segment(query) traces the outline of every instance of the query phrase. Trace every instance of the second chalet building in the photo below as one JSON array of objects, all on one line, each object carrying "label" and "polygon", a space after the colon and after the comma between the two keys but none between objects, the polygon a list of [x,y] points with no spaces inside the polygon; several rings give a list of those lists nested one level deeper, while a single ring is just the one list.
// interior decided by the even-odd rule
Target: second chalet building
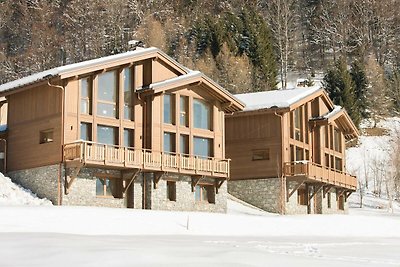
[{"label": "second chalet building", "polygon": [[235,95],[247,105],[244,111],[240,111],[226,117],[226,155],[232,159],[231,170],[231,178],[228,184],[228,192],[245,201],[267,211],[286,214],[327,213],[345,212],[347,208],[347,197],[356,189],[357,181],[355,177],[346,173],[345,140],[356,138],[360,134],[345,110],[338,106],[334,106],[327,94],[321,87],[310,87]]},{"label": "second chalet building", "polygon": [[39,196],[48,198],[56,205],[92,205],[116,207],[179,210],[196,210],[224,212],[226,208],[226,181],[230,174],[230,161],[225,158],[225,132],[224,113],[231,113],[242,110],[244,105],[212,80],[199,72],[189,70],[156,48],[147,48],[61,67],[32,75],[0,86],[0,97],[5,97],[8,109],[7,126],[1,134],[7,145],[3,151],[2,167],[13,180],[31,190]]}]

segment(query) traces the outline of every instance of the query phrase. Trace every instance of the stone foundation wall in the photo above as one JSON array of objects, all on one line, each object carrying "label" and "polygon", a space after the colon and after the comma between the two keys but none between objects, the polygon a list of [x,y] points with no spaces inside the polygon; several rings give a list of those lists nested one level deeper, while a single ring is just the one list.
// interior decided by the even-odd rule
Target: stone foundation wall
[{"label": "stone foundation wall", "polygon": [[232,195],[246,202],[259,208],[269,212],[278,213],[281,211],[280,206],[281,184],[280,179],[276,178],[271,178],[267,179],[259,179],[228,181],[228,192]]},{"label": "stone foundation wall", "polygon": [[[225,182],[215,195],[215,203],[201,202],[195,201],[194,193],[191,187],[191,179],[189,176],[171,175],[166,176],[158,182],[158,186],[155,190],[153,182],[154,176],[152,173],[139,174],[131,184],[124,196],[112,197],[102,197],[96,196],[96,174],[110,175],[110,178],[115,177],[121,177],[121,172],[117,170],[109,170],[94,168],[82,168],[79,173],[77,178],[73,181],[67,194],[65,194],[65,179],[64,170],[68,175],[73,169],[65,170],[62,167],[60,187],[61,197],[60,201],[62,205],[96,206],[121,208],[128,207],[136,209],[143,209],[143,197],[145,197],[145,208],[159,210],[188,211],[226,212],[227,208],[227,186]],[[39,197],[51,200],[55,204],[59,203],[58,194],[59,165],[53,165],[12,172],[7,173],[11,179],[25,188],[29,189]],[[176,181],[176,201],[170,201],[167,197],[167,179]],[[124,179],[129,182],[131,174],[124,174]],[[214,179],[210,179],[205,181],[212,184]]]},{"label": "stone foundation wall", "polygon": [[[169,175],[163,177],[158,183],[157,187],[155,190],[152,182],[151,184],[146,183],[147,189],[147,201],[151,202],[146,204],[149,205],[151,209],[158,210],[185,211],[196,211],[215,212],[226,213],[227,207],[227,192],[226,181],[218,190],[217,194],[214,190],[215,198],[215,203],[209,203],[205,200],[200,202],[195,200],[194,192],[192,192],[191,179],[189,176]],[[167,194],[167,180],[175,181],[176,185],[176,201],[169,201]],[[149,176],[145,178],[148,181],[152,181],[153,177]],[[213,178],[206,182],[213,183]]]},{"label": "stone foundation wall", "polygon": [[[296,190],[289,199],[289,200],[290,201],[286,202],[285,210],[285,214],[290,215],[304,214],[308,214],[307,205],[302,205],[298,204],[298,194],[297,190]],[[290,192],[297,186],[297,182],[289,182],[288,185],[289,185],[288,192]],[[312,214],[313,212],[313,208],[312,208],[314,205],[313,201],[312,200],[310,204],[311,210]]]},{"label": "stone foundation wall", "polygon": [[[62,200],[62,205],[90,206],[113,207],[119,208],[126,207],[126,202],[124,198],[100,197],[96,196],[96,183],[97,177],[94,175],[98,173],[107,174],[113,176],[120,177],[120,171],[112,170],[108,170],[93,168],[82,168],[79,173],[77,178],[73,182],[69,190],[68,194],[63,194]],[[63,183],[63,193],[65,192],[64,185]]]},{"label": "stone foundation wall", "polygon": [[322,203],[321,207],[322,211],[322,214],[347,214],[348,212],[348,204],[346,201],[344,204],[344,210],[340,210],[338,207],[338,204],[336,192],[333,190],[332,189],[330,193],[331,197],[331,204],[329,209],[328,206],[328,194],[325,195],[325,198],[323,198],[323,193],[321,192],[320,194],[322,199]]},{"label": "stone foundation wall", "polygon": [[[11,179],[14,182],[21,185],[23,187],[30,190],[40,198],[45,198],[49,199],[55,206],[58,202],[58,188],[59,170],[60,172],[59,164],[47,166],[9,172],[7,174]],[[61,179],[61,184],[63,182]],[[63,176],[60,177],[63,179]]]}]

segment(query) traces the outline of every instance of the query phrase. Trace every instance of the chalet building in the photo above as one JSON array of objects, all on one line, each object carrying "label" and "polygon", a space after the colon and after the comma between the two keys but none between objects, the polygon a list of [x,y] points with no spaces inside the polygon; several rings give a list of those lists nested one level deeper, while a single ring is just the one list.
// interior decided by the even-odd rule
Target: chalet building
[{"label": "chalet building", "polygon": [[224,212],[226,208],[227,179],[230,175],[230,160],[225,158],[225,132],[224,115],[242,110],[244,105],[220,86],[202,73],[189,70],[156,48],[138,49],[134,51],[60,67],[32,75],[0,86],[0,97],[4,97],[7,108],[7,127],[3,133],[6,144],[5,157],[1,161],[3,170],[16,182],[58,205],[87,205],[135,208]]},{"label": "chalet building", "polygon": [[247,105],[244,111],[240,111],[226,117],[226,155],[232,160],[231,169],[231,178],[228,184],[228,192],[245,201],[267,211],[286,214],[329,213],[345,212],[347,208],[347,197],[356,189],[357,183],[356,177],[346,174],[345,141],[358,137],[359,133],[346,111],[342,108],[334,105],[325,91],[321,87],[309,87],[235,95]]}]

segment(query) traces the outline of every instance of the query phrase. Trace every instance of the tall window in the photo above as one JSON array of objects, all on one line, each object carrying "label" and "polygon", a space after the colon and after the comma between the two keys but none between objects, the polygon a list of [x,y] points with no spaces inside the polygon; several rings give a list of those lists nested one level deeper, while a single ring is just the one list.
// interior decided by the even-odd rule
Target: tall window
[{"label": "tall window", "polygon": [[304,160],[304,154],[303,152],[305,151],[301,148],[296,146],[296,161],[299,161]]},{"label": "tall window", "polygon": [[134,146],[133,135],[133,131],[135,130],[131,129],[124,129],[123,134],[124,134],[123,139],[124,137],[124,146],[127,147],[132,147]]},{"label": "tall window", "polygon": [[98,143],[113,145],[117,145],[118,141],[117,142],[118,136],[118,128],[114,127],[105,126],[101,125],[98,125],[97,128],[97,139]]},{"label": "tall window", "polygon": [[299,205],[307,205],[307,190],[303,188],[301,188],[297,190],[298,202]]},{"label": "tall window", "polygon": [[170,94],[165,94],[164,97],[164,123],[173,124],[175,124],[175,105],[174,96]]},{"label": "tall window", "polygon": [[180,96],[180,125],[188,127],[189,126],[188,115],[188,108],[189,110],[188,103],[188,97],[186,96]]},{"label": "tall window", "polygon": [[132,103],[133,99],[132,98],[132,72],[131,68],[125,68],[123,69],[124,93],[124,119],[128,120],[132,120],[133,116],[133,112]]},{"label": "tall window", "polygon": [[340,148],[342,147],[341,140],[341,134],[339,130],[335,128],[334,131],[334,147],[335,151],[341,152],[342,149]]},{"label": "tall window", "polygon": [[195,128],[206,129],[211,130],[211,106],[205,102],[201,100],[197,99],[194,99],[193,108],[193,120],[194,126]]},{"label": "tall window", "polygon": [[165,132],[164,135],[164,152],[176,152],[175,139],[175,134],[173,133]]},{"label": "tall window", "polygon": [[80,126],[80,139],[86,141],[92,141],[92,125],[89,123],[81,123]]},{"label": "tall window", "polygon": [[176,201],[176,182],[174,181],[167,181],[167,196],[168,200],[172,201]]},{"label": "tall window", "polygon": [[299,141],[303,141],[302,126],[303,126],[302,119],[303,112],[302,111],[302,107],[298,107],[294,112],[294,135],[295,139]]},{"label": "tall window", "polygon": [[181,134],[180,137],[180,153],[183,154],[189,154],[189,136],[187,135]]},{"label": "tall window", "polygon": [[207,157],[213,157],[213,140],[208,138],[196,137],[194,137],[193,140],[194,150],[194,154],[198,156]]},{"label": "tall window", "polygon": [[342,159],[337,157],[335,157],[335,169],[339,171],[342,171],[343,167],[342,169]]},{"label": "tall window", "polygon": [[115,71],[110,72],[106,72],[98,75],[98,90],[97,111],[97,115],[107,117],[117,118],[118,114],[118,104],[117,81],[117,76]]},{"label": "tall window", "polygon": [[80,105],[80,112],[83,114],[92,114],[92,92],[91,79],[89,78],[84,78],[80,80],[80,99],[81,97]]}]

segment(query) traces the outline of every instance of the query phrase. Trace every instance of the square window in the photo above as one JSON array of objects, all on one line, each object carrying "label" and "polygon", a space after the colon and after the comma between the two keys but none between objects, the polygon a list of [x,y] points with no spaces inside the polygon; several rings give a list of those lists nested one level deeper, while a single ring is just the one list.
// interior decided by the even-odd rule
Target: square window
[{"label": "square window", "polygon": [[47,129],[49,130],[40,131],[40,144],[49,143],[53,142],[54,138],[53,140],[53,136],[54,134],[53,129]]},{"label": "square window", "polygon": [[105,178],[97,178],[96,181],[96,196],[101,197],[114,197],[113,191],[114,192],[115,190],[115,181],[111,179]]},{"label": "square window", "polygon": [[262,160],[268,160],[270,159],[269,154],[269,149],[264,149],[262,150],[253,150],[252,159],[253,161]]},{"label": "square window", "polygon": [[195,188],[194,193],[195,201],[198,202],[202,202],[215,203],[215,193],[214,186],[210,185],[197,185]]}]

